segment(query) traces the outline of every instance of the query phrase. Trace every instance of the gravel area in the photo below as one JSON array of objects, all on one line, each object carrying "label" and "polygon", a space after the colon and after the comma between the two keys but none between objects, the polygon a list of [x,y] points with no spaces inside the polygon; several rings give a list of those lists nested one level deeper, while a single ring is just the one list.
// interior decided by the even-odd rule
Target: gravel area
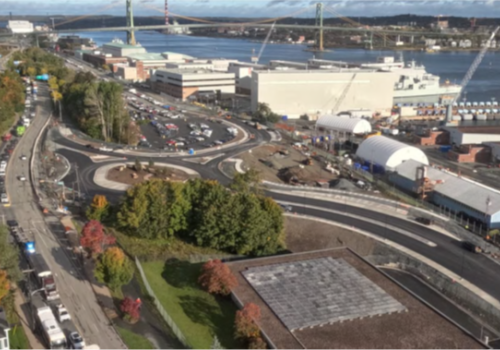
[{"label": "gravel area", "polygon": [[[138,172],[133,169],[129,167],[123,168],[123,171],[118,170],[122,167],[115,167],[110,170],[107,174],[106,178],[109,180],[126,184],[130,185],[134,185],[142,182],[148,179],[154,179],[158,178],[167,179],[167,176],[170,181],[184,181],[195,177],[185,173],[185,172],[178,169],[171,168],[165,167],[155,166],[154,168],[155,170],[162,169],[166,169],[167,174],[163,175],[154,175],[148,171],[142,170]],[[137,176],[135,179],[132,174],[136,174]]]}]

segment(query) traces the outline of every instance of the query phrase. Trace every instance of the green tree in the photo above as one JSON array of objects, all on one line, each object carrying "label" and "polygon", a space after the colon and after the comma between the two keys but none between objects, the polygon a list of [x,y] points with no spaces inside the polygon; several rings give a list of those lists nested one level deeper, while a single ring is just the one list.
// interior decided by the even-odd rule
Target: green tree
[{"label": "green tree", "polygon": [[272,111],[267,103],[258,103],[258,105],[257,110],[253,113],[253,117],[258,121],[264,123],[268,122],[272,123],[276,123],[280,120],[280,116]]},{"label": "green tree", "polygon": [[118,290],[123,285],[129,283],[133,276],[133,268],[131,263],[120,248],[116,247],[110,247],[100,257],[96,265],[94,272],[96,278],[99,282],[107,284],[112,290]]},{"label": "green tree", "polygon": [[0,269],[6,271],[11,281],[17,282],[22,278],[22,274],[19,268],[19,254],[18,250],[15,245],[10,244],[8,240],[9,232],[6,226],[0,226]]},{"label": "green tree", "polygon": [[176,232],[180,232],[186,230],[188,226],[188,218],[187,214],[190,209],[190,205],[189,200],[185,197],[183,192],[184,186],[180,183],[169,182],[158,179],[154,179],[137,185],[128,190],[122,203],[119,207],[117,214],[117,224],[126,233],[143,238],[151,239],[172,237]]},{"label": "green tree", "polygon": [[140,172],[143,168],[142,164],[138,158],[136,158],[135,161],[134,167],[135,171]]},{"label": "green tree", "polygon": [[230,186],[233,191],[240,192],[254,192],[252,193],[260,194],[262,191],[260,187],[260,183],[261,179],[260,172],[251,167],[247,172],[243,173],[237,173],[234,177]]}]

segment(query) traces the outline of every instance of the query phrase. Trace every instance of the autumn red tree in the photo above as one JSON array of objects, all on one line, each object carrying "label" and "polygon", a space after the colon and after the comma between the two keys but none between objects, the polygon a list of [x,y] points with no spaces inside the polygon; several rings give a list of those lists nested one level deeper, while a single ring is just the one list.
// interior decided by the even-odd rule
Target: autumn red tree
[{"label": "autumn red tree", "polygon": [[110,245],[115,243],[116,240],[114,236],[104,234],[104,229],[101,223],[95,220],[91,220],[86,223],[82,230],[82,236],[80,240],[81,246],[90,250],[92,254],[97,254],[102,253],[105,246]]},{"label": "autumn red tree", "polygon": [[125,297],[122,301],[120,305],[120,309],[125,315],[125,319],[126,319],[131,322],[134,322],[140,319],[140,302],[137,301],[129,297]]},{"label": "autumn red tree", "polygon": [[260,319],[261,315],[260,308],[256,305],[252,303],[246,303],[242,309],[236,312],[235,321],[235,338],[250,340],[251,338],[255,338],[260,337],[260,331],[257,323]]},{"label": "autumn red tree", "polygon": [[0,270],[0,302],[8,293],[10,288],[10,284],[8,278],[7,272],[3,270]]},{"label": "autumn red tree", "polygon": [[207,291],[212,294],[229,295],[233,289],[239,284],[227,265],[221,262],[221,260],[215,259],[216,260],[211,260],[204,264],[202,268],[202,272],[199,277],[198,281],[203,288]]}]

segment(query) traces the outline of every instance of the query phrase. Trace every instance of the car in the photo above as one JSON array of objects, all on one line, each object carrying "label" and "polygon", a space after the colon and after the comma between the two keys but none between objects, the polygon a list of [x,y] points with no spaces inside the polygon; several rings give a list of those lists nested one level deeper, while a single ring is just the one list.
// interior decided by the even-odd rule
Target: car
[{"label": "car", "polygon": [[432,222],[431,219],[423,217],[417,217],[415,220],[420,223],[424,225],[428,225],[427,226],[431,225]]},{"label": "car", "polygon": [[12,229],[19,227],[19,225],[17,221],[15,220],[7,220],[7,224],[11,230]]},{"label": "car", "polygon": [[467,250],[474,253],[481,253],[482,249],[480,247],[473,243],[469,241],[463,241],[462,243],[462,247]]},{"label": "car", "polygon": [[63,304],[59,304],[57,307],[57,316],[60,323],[64,323],[62,322],[71,320],[71,317],[68,311],[64,305]]},{"label": "car", "polygon": [[6,193],[1,193],[0,198],[1,203],[7,203],[9,202],[8,197]]},{"label": "car", "polygon": [[26,160],[28,158],[24,155],[23,155],[19,158],[22,160]]},{"label": "car", "polygon": [[281,204],[280,205],[285,212],[291,212],[293,209],[293,207],[289,205]]},{"label": "car", "polygon": [[75,331],[70,333],[68,338],[70,345],[73,349],[83,349],[85,346],[85,342],[78,332]]},{"label": "car", "polygon": [[26,177],[24,175],[20,175],[22,176],[19,176],[19,180],[22,181],[26,181]]}]

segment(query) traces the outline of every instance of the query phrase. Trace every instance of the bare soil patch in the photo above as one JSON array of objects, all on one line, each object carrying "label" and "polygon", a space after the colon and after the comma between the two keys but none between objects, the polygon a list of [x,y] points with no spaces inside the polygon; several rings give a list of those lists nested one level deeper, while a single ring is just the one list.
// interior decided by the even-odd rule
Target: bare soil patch
[{"label": "bare soil patch", "polygon": [[179,169],[161,166],[145,167],[139,171],[135,170],[134,166],[117,166],[108,171],[107,178],[109,180],[122,183],[129,185],[135,185],[147,180],[156,179],[160,179],[172,181],[183,182],[197,176],[191,175]]},{"label": "bare soil patch", "polygon": [[[280,174],[291,173],[298,176],[299,180],[307,184],[316,184],[316,181],[330,181],[338,178],[336,175],[331,173],[325,169],[326,164],[320,162],[316,160],[312,159],[312,165],[305,165],[308,156],[303,153],[306,153],[291,145],[272,145],[268,144],[255,148],[248,152],[243,153],[239,157],[244,161],[244,165],[248,168],[253,168],[261,172],[262,179],[269,181],[282,183],[287,181],[280,177]],[[314,159],[313,150],[311,154]],[[285,170],[290,168],[290,172]]]},{"label": "bare soil patch", "polygon": [[363,257],[371,255],[377,242],[371,238],[351,230],[317,221],[289,216],[285,216],[286,247],[294,253],[298,253],[345,246],[351,249],[358,254]]}]

